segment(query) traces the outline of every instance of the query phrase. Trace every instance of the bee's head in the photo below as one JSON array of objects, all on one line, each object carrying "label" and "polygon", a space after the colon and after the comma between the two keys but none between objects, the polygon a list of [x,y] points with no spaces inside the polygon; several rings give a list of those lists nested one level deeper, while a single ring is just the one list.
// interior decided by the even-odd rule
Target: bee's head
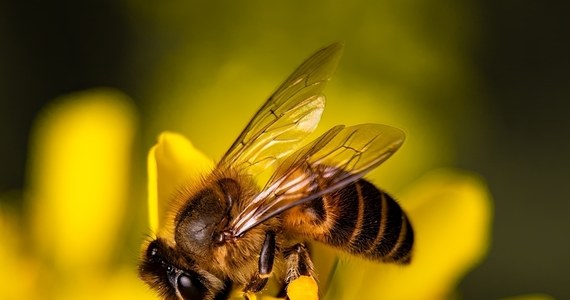
[{"label": "bee's head", "polygon": [[216,296],[228,293],[231,287],[229,283],[224,284],[224,282],[206,271],[201,269],[192,261],[177,253],[173,248],[169,246],[162,239],[158,238],[150,242],[142,254],[142,258],[139,268],[139,276],[152,288],[158,291],[161,296],[166,299],[214,299]]}]

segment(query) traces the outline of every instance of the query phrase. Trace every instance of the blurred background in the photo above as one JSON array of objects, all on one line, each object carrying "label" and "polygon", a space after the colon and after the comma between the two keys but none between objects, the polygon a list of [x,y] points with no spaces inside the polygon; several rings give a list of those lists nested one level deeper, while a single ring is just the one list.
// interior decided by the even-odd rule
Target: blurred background
[{"label": "blurred background", "polygon": [[399,190],[430,169],[451,166],[477,173],[486,181],[495,201],[491,249],[486,259],[463,279],[458,288],[463,299],[496,299],[508,296],[541,292],[562,299],[570,298],[570,279],[569,198],[564,186],[570,182],[570,105],[570,54],[568,4],[562,1],[352,1],[348,3],[316,1],[241,2],[153,1],[4,1],[0,2],[0,155],[0,205],[25,225],[29,203],[26,193],[35,152],[31,138],[38,119],[57,97],[95,87],[110,87],[122,92],[133,117],[134,135],[129,173],[127,214],[122,221],[121,252],[113,260],[135,262],[146,220],[145,191],[146,153],[162,130],[181,131],[210,156],[218,159],[264,99],[304,59],[320,47],[339,40],[346,45],[339,68],[327,90],[328,101],[320,131],[337,123],[354,124],[366,122],[387,123],[404,129],[409,136],[402,151],[387,163],[393,172],[384,179],[388,190]]}]

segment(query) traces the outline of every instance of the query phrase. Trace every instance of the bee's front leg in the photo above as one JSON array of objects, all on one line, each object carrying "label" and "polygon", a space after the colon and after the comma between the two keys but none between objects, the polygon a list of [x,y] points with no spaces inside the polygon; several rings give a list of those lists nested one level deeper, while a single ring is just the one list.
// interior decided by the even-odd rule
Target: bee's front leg
[{"label": "bee's front leg", "polygon": [[251,292],[255,293],[258,292],[264,288],[271,274],[273,267],[275,255],[276,247],[276,242],[275,233],[271,231],[268,231],[261,249],[260,255],[258,263],[258,271],[253,277],[248,285],[244,289],[244,293]]}]

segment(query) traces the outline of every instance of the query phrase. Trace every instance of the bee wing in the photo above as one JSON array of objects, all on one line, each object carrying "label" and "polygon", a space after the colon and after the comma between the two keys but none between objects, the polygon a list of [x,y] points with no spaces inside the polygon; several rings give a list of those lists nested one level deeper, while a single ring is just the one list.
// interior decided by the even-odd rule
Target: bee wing
[{"label": "bee wing", "polygon": [[318,51],[300,65],[272,95],[254,116],[220,161],[219,166],[230,166],[239,169],[249,168],[250,173],[265,169],[281,158],[294,151],[298,143],[315,129],[319,121],[325,105],[325,98],[322,91],[335,70],[341,54],[342,44],[335,43]]},{"label": "bee wing", "polygon": [[387,125],[371,124],[363,124],[349,127],[337,126],[328,131],[309,144],[301,148],[283,161],[262,192],[257,195],[240,214],[235,217],[230,224],[229,229],[235,236],[240,236],[248,230],[294,206],[302,204],[328,193],[333,192],[357,180],[391,156],[402,144],[405,138],[403,131]]}]

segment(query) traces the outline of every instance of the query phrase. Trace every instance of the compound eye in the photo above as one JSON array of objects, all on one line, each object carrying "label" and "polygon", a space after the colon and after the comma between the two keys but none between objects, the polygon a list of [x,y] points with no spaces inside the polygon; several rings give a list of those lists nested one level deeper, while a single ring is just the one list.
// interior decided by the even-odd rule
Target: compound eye
[{"label": "compound eye", "polygon": [[189,276],[188,274],[182,273],[177,279],[177,286],[178,290],[183,298],[187,300],[199,299],[203,299],[206,294],[206,289],[204,285],[198,280]]}]

